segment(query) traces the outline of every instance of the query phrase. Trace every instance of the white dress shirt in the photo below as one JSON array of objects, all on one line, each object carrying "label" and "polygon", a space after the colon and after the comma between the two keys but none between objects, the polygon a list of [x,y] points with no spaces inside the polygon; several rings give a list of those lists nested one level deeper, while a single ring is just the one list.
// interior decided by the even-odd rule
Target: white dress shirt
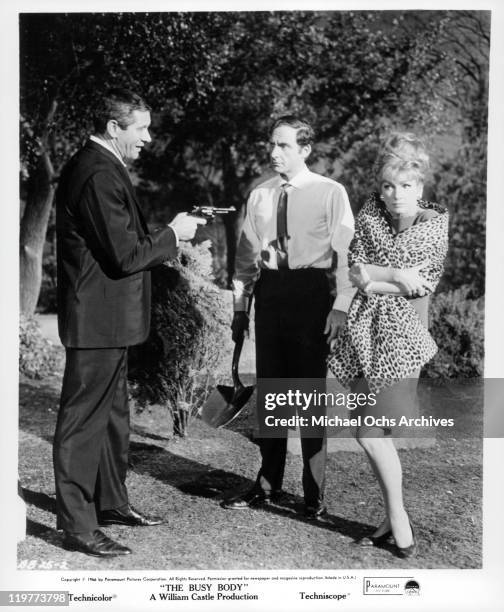
[{"label": "white dress shirt", "polygon": [[124,160],[120,155],[107,140],[98,137],[94,135],[92,135],[88,138],[92,141],[102,146],[111,152],[120,161],[123,166],[127,167],[127,166]]},{"label": "white dress shirt", "polygon": [[[289,236],[288,245],[288,264],[290,269],[315,268],[327,270],[330,277],[332,292],[337,294],[332,308],[346,312],[356,291],[349,282],[347,254],[349,245],[354,233],[354,220],[345,188],[333,180],[312,172],[306,166],[288,182],[287,232]],[[278,175],[261,184],[251,192],[247,205],[247,212],[238,246],[233,284],[234,310],[240,311],[246,310],[261,268],[274,270],[278,269],[275,245],[277,240],[277,206],[282,186],[286,181]],[[334,266],[333,253],[337,253],[337,267]]]}]

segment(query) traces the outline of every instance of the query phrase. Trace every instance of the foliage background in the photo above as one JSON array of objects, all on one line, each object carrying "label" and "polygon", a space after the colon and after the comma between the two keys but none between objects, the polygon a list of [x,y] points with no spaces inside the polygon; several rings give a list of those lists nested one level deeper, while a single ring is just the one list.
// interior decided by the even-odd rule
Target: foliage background
[{"label": "foliage background", "polygon": [[[272,118],[286,112],[300,113],[315,124],[318,143],[310,160],[312,167],[345,184],[356,213],[373,186],[372,164],[380,138],[391,129],[409,129],[425,135],[433,153],[433,166],[426,196],[447,205],[451,215],[450,248],[445,274],[438,291],[450,293],[454,313],[458,307],[452,300],[478,300],[468,311],[481,310],[484,289],[487,115],[490,12],[460,10],[456,11],[319,11],[24,14],[20,16],[21,155],[20,280],[22,312],[29,316],[37,309],[54,310],[55,243],[52,200],[60,169],[89,133],[89,106],[98,89],[112,85],[124,85],[142,93],[153,107],[154,141],[131,171],[151,225],[166,223],[180,210],[188,210],[195,202],[237,207],[238,213],[202,231],[197,240],[213,240],[214,275],[219,286],[228,286],[233,269],[237,238],[247,194],[254,185],[268,175],[266,136]],[[481,340],[483,319],[480,315],[470,332]],[[479,339],[469,346],[483,346]]]}]

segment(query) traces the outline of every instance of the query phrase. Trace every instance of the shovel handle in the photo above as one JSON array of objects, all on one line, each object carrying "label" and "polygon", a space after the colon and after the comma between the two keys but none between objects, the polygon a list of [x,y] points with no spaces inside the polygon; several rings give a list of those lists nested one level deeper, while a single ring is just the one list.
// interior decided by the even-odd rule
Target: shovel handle
[{"label": "shovel handle", "polygon": [[244,340],[244,334],[242,333],[238,338],[235,344],[232,360],[232,376],[234,387],[241,387],[242,384],[239,378],[238,371],[238,366]]},{"label": "shovel handle", "polygon": [[[235,343],[232,360],[232,377],[234,388],[243,387],[238,374],[238,369],[239,361],[243,345],[245,332],[243,331],[238,337]],[[252,304],[252,297],[250,297],[248,304],[247,313],[250,317],[251,308]]]}]

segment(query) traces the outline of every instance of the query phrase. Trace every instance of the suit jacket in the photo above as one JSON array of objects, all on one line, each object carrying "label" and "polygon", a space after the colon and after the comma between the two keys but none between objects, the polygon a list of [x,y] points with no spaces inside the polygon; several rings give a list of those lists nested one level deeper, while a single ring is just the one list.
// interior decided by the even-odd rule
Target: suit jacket
[{"label": "suit jacket", "polygon": [[57,257],[58,289],[58,324],[61,341],[65,347],[87,348],[123,347],[143,342],[148,336],[150,324],[150,302],[151,286],[149,269],[176,255],[176,235],[169,226],[150,234],[143,217],[127,170],[113,154],[99,144],[88,141],[84,147],[72,157],[62,172],[56,195]]}]

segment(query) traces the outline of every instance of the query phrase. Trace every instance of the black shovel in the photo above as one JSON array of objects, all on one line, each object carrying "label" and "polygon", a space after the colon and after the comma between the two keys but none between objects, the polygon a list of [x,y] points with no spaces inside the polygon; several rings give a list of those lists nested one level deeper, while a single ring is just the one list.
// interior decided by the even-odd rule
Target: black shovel
[{"label": "black shovel", "polygon": [[244,339],[244,334],[235,342],[232,361],[232,372],[233,386],[217,385],[210,395],[200,411],[200,415],[203,421],[212,427],[219,428],[229,424],[243,409],[253,393],[254,385],[245,387],[240,381],[238,373],[238,366]]}]

